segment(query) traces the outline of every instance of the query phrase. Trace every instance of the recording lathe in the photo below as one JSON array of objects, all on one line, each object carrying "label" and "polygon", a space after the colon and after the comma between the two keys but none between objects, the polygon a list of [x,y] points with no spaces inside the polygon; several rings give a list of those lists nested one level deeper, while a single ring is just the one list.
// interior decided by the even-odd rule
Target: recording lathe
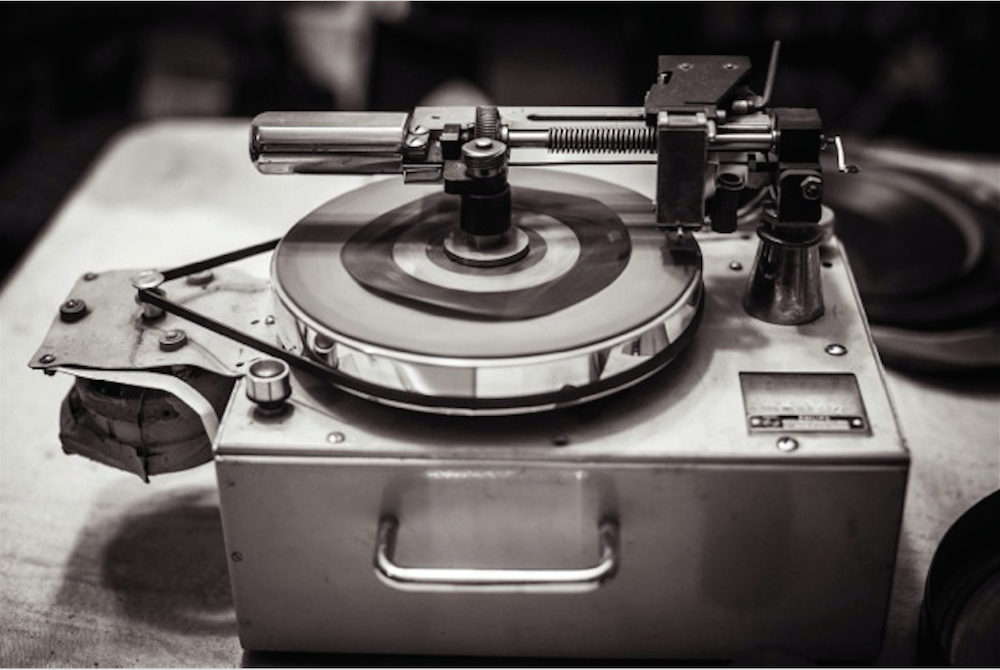
[{"label": "recording lathe", "polygon": [[[261,173],[392,175],[329,201],[275,240],[179,267],[87,273],[72,289],[31,366],[78,377],[61,410],[63,448],[146,478],[214,461],[241,642],[249,650],[627,658],[737,659],[776,649],[809,659],[860,660],[877,654],[885,621],[909,464],[859,299],[823,193],[822,151],[835,145],[841,169],[849,172],[839,140],[827,140],[816,109],[769,108],[775,57],[762,96],[748,89],[749,59],[726,56],[663,56],[642,107],[423,107],[408,113],[264,113],[250,127],[250,156]],[[580,163],[635,179],[635,188],[581,173]],[[270,253],[270,278],[244,271],[241,262]]]}]

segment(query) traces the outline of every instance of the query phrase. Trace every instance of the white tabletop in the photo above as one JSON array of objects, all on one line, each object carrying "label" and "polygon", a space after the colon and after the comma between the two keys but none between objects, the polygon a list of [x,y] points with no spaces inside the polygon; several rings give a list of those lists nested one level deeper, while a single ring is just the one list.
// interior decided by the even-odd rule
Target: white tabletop
[{"label": "white tabletop", "polygon": [[[175,266],[279,236],[293,223],[326,200],[370,180],[364,177],[293,176],[267,177],[257,174],[247,154],[248,121],[165,121],[133,128],[114,140],[8,280],[0,300],[0,666],[235,666],[251,662],[240,649],[227,575],[214,471],[210,466],[157,478],[147,485],[138,478],[61,452],[58,436],[60,403],[73,382],[66,376],[48,377],[26,367],[76,280],[87,271]],[[995,383],[960,385],[888,372],[888,382],[912,461],[886,640],[879,664],[904,665],[915,663],[916,626],[924,579],[936,545],[951,523],[974,503],[1000,486],[1000,394]],[[651,191],[651,179],[640,183]]]}]

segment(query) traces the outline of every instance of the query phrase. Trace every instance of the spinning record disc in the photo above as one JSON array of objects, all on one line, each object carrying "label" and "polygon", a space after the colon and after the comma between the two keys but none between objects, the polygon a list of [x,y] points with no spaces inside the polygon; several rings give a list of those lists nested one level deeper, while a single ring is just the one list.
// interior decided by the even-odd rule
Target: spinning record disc
[{"label": "spinning record disc", "polygon": [[459,225],[459,197],[442,193],[440,185],[406,185],[395,179],[376,183],[326,203],[292,228],[276,249],[271,270],[287,344],[352,377],[385,391],[368,396],[390,404],[446,413],[493,414],[539,410],[599,397],[645,378],[671,361],[691,336],[701,309],[701,255],[693,238],[668,235],[657,228],[649,200],[627,189],[578,175],[531,169],[511,172],[512,224],[527,239],[528,251],[500,264],[483,267],[457,262],[444,247]]}]

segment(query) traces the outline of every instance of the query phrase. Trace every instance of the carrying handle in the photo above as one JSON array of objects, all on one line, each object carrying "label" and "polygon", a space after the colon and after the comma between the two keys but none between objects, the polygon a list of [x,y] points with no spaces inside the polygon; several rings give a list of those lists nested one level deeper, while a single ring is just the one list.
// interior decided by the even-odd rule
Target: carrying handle
[{"label": "carrying handle", "polygon": [[618,569],[620,561],[618,523],[613,520],[602,521],[598,526],[600,557],[596,565],[580,568],[558,569],[498,569],[403,567],[394,562],[395,547],[399,521],[391,516],[385,516],[379,520],[374,565],[376,574],[385,584],[401,590],[418,591],[523,593],[582,593],[595,590],[614,576]]}]

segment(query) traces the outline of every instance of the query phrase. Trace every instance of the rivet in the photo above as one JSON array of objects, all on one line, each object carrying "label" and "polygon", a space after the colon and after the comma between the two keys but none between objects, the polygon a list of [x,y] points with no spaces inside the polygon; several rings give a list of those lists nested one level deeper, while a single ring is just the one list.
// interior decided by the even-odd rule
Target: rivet
[{"label": "rivet", "polygon": [[729,263],[729,269],[735,271],[740,271],[744,268],[743,267],[741,263],[737,261],[733,261]]},{"label": "rivet", "polygon": [[335,431],[328,434],[326,439],[328,443],[335,444],[341,443],[345,441],[346,437],[343,432]]},{"label": "rivet", "polygon": [[411,129],[410,134],[418,136],[422,135],[426,135],[429,133],[429,129],[420,125],[418,125]]},{"label": "rivet", "polygon": [[267,316],[264,321],[266,325],[273,325],[275,322],[275,318],[272,316]]},{"label": "rivet", "polygon": [[837,343],[831,343],[826,346],[824,350],[827,354],[834,356],[841,356],[845,355],[848,351],[844,345]]},{"label": "rivet", "polygon": [[240,562],[244,559],[243,558],[242,554],[239,552],[233,552],[231,555],[231,559],[235,562]]},{"label": "rivet", "polygon": [[92,281],[98,278],[98,274],[94,272],[88,272],[83,275],[83,279],[86,281]]},{"label": "rivet", "polygon": [[45,365],[53,364],[56,360],[56,356],[50,353],[49,354],[45,354],[39,358],[39,363]]},{"label": "rivet", "polygon": [[776,445],[779,451],[786,453],[794,451],[799,447],[799,443],[794,437],[784,436],[777,439]]},{"label": "rivet", "polygon": [[683,62],[678,65],[679,70],[686,71],[692,70],[694,66],[690,63],[686,62]]},{"label": "rivet", "polygon": [[569,444],[569,440],[568,436],[564,435],[557,435],[552,441],[555,446],[565,446]]},{"label": "rivet", "polygon": [[727,70],[732,70],[737,68],[737,66],[733,63],[728,62],[723,64],[723,68]]}]

